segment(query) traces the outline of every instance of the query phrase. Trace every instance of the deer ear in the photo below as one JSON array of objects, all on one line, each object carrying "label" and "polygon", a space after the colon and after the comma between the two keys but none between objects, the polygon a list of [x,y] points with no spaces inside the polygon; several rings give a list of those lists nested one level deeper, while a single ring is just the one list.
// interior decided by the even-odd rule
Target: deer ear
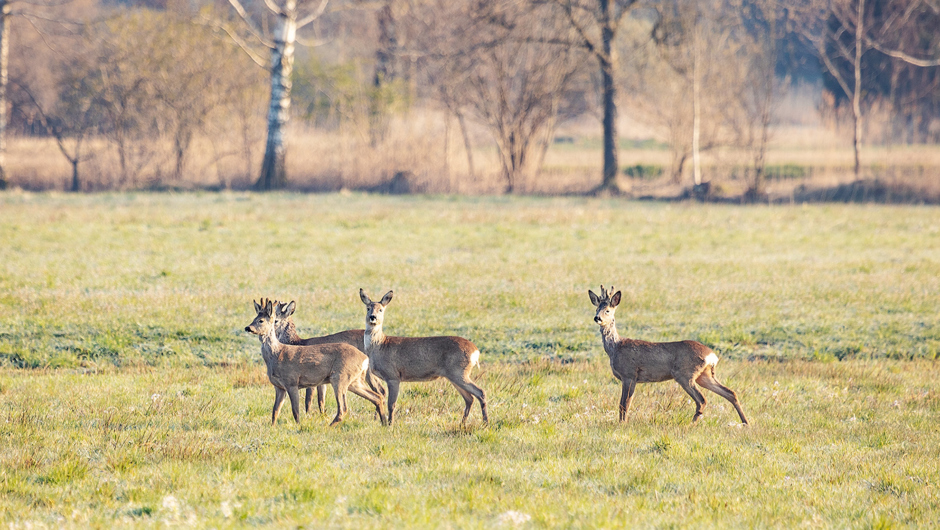
[{"label": "deer ear", "polygon": [[282,306],[281,311],[281,317],[285,319],[289,317],[294,313],[296,306],[295,301],[290,301],[286,306]]},{"label": "deer ear", "polygon": [[359,293],[361,301],[366,305],[370,305],[372,302],[370,298],[366,295],[364,291],[360,287]]},{"label": "deer ear", "polygon": [[616,308],[619,304],[621,300],[621,291],[617,291],[611,298],[610,305],[611,307]]},{"label": "deer ear", "polygon": [[393,291],[389,290],[383,297],[380,302],[383,306],[387,305],[392,299],[393,295]]},{"label": "deer ear", "polygon": [[599,305],[599,298],[593,291],[589,290],[588,292],[592,305],[596,307]]},{"label": "deer ear", "polygon": [[264,308],[264,312],[269,316],[273,316],[273,307],[272,302],[271,300],[267,300]]},{"label": "deer ear", "polygon": [[258,302],[253,300],[253,302],[256,313],[260,313],[262,309],[262,306]]}]

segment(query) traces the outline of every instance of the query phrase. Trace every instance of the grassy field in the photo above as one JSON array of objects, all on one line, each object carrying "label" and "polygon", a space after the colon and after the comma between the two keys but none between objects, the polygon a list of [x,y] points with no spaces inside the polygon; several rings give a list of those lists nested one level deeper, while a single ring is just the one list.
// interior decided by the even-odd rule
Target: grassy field
[{"label": "grassy field", "polygon": [[[744,207],[589,199],[384,197],[358,195],[144,194],[74,196],[9,193],[0,197],[0,524],[13,528],[109,526],[500,527],[926,527],[940,521],[940,310],[940,209],[924,207],[854,206]],[[254,317],[250,300],[264,296],[298,301],[296,320],[303,336],[363,326],[359,286],[375,297],[390,288],[397,292],[385,319],[386,333],[405,335],[460,334],[474,341],[484,354],[474,378],[489,395],[491,423],[483,426],[476,406],[466,427],[459,426],[462,401],[448,383],[406,384],[399,402],[399,424],[382,429],[363,400],[350,396],[351,416],[341,427],[326,428],[333,411],[305,416],[299,427],[285,414],[273,429],[268,422],[274,393],[261,364],[257,340],[242,330]],[[703,421],[691,426],[692,402],[673,382],[639,386],[628,424],[615,421],[619,387],[610,375],[586,292],[604,282],[624,291],[617,322],[621,335],[652,340],[697,339],[720,351],[718,376],[738,393],[753,425],[741,428],[730,405],[711,393]]]}]

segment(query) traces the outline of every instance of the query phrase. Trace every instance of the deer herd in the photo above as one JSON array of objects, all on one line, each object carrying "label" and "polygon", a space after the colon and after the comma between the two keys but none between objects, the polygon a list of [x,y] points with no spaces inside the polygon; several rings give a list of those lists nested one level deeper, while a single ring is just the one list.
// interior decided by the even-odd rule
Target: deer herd
[{"label": "deer herd", "polygon": [[[348,330],[330,335],[303,339],[298,335],[292,318],[296,305],[294,301],[285,304],[265,299],[253,303],[257,315],[245,331],[258,335],[269,381],[275,388],[275,399],[271,419],[275,424],[285,396],[289,397],[294,420],[300,422],[299,389],[306,389],[305,411],[309,413],[315,388],[319,412],[323,412],[327,384],[333,387],[338,412],[330,425],[340,423],[348,412],[346,397],[348,390],[372,403],[382,424],[392,425],[401,382],[431,381],[443,377],[452,383],[465,402],[462,422],[466,422],[475,398],[479,403],[484,423],[488,421],[486,393],[469,378],[472,368],[479,364],[480,351],[470,340],[455,336],[415,337],[386,336],[383,330],[385,311],[393,296],[390,290],[378,301],[374,301],[360,288],[360,298],[365,307],[365,329]],[[743,424],[748,423],[735,392],[719,382],[714,373],[719,358],[710,348],[697,341],[651,342],[620,338],[615,326],[614,313],[621,300],[621,293],[601,287],[601,295],[588,291],[591,302],[596,308],[595,317],[614,377],[623,384],[619,408],[619,421],[625,421],[637,383],[675,380],[697,405],[693,423],[702,416],[706,400],[695,383],[725,398],[733,405]]]}]

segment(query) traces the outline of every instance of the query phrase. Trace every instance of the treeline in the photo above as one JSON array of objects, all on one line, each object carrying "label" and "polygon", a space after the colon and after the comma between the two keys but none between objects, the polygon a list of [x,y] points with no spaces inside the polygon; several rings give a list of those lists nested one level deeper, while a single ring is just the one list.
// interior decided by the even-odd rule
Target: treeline
[{"label": "treeline", "polygon": [[[434,112],[446,119],[445,153],[461,150],[465,159],[453,178],[472,180],[488,170],[474,157],[482,140],[495,148],[496,170],[507,193],[536,178],[560,121],[595,115],[603,141],[603,171],[597,188],[618,191],[618,116],[625,111],[653,127],[671,151],[670,175],[678,182],[690,175],[693,184],[702,184],[702,153],[728,147],[743,154],[749,196],[760,196],[764,188],[766,155],[781,98],[796,80],[822,75],[824,95],[817,112],[853,123],[858,177],[858,151],[871,142],[938,143],[940,135],[940,8],[927,0],[496,0],[386,0],[375,2],[328,0],[212,1],[199,4],[160,0],[117,4],[95,0],[14,4],[2,26],[9,48],[9,77],[0,76],[4,115],[0,115],[0,139],[10,135],[52,138],[72,169],[70,190],[180,186],[195,174],[215,168],[217,185],[272,189],[290,185],[288,135],[300,126],[355,140],[333,150],[354,150],[356,160],[393,159],[398,177],[439,170],[419,156],[400,157],[401,130],[421,130],[422,126],[399,127],[421,113]],[[310,160],[308,172],[344,172],[350,161]],[[866,120],[878,116],[878,138]],[[8,177],[0,156],[0,185]],[[449,142],[451,123],[458,141]],[[84,170],[94,160],[94,176]]]}]

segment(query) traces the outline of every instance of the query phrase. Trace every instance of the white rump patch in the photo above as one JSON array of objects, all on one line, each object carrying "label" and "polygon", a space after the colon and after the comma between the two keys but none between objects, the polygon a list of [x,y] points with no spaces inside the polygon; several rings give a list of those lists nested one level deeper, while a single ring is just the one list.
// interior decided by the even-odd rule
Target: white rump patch
[{"label": "white rump patch", "polygon": [[369,359],[368,357],[363,361],[362,368],[363,372],[364,372],[368,371],[369,363]]},{"label": "white rump patch", "polygon": [[719,359],[715,353],[711,353],[707,355],[705,359],[706,365],[714,366],[717,365]]},{"label": "white rump patch", "polygon": [[480,354],[479,350],[476,350],[471,354],[470,359],[470,365],[471,367],[480,365],[479,364],[479,358]]}]

